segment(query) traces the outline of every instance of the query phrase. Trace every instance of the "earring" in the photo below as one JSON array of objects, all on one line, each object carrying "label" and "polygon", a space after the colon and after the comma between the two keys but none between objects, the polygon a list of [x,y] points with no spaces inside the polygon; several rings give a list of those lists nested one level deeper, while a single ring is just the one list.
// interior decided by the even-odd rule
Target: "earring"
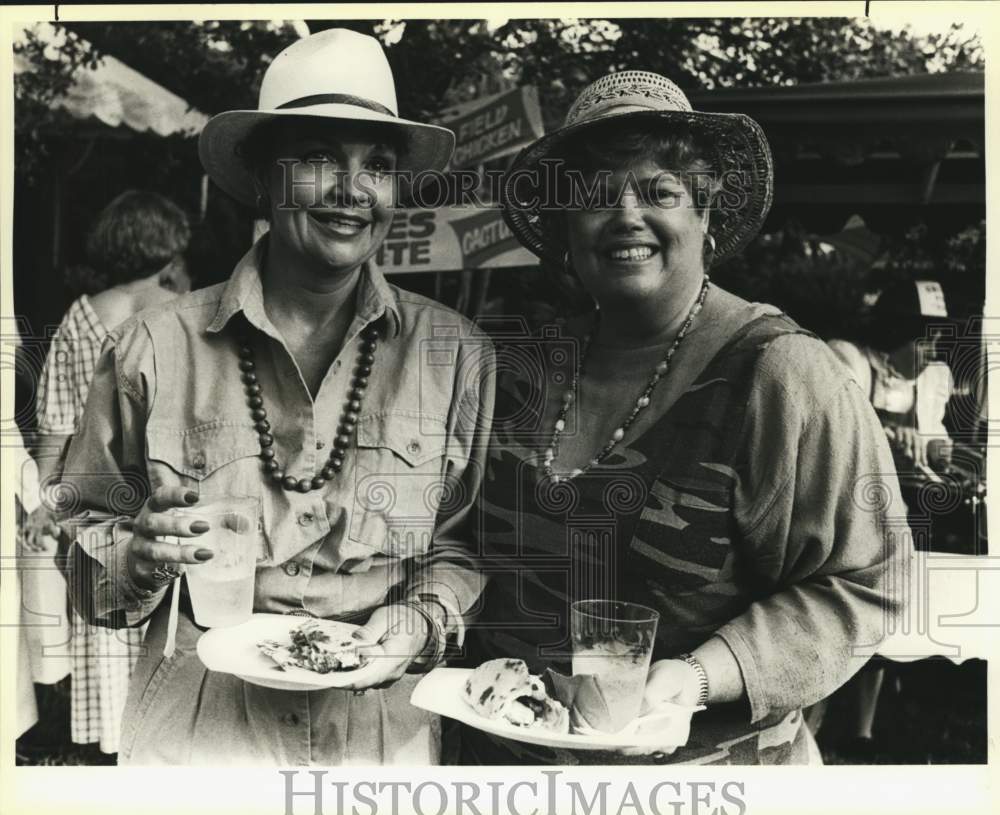
[{"label": "earring", "polygon": [[706,273],[713,263],[716,250],[716,241],[713,235],[709,232],[705,232],[702,256],[703,267]]},{"label": "earring", "polygon": [[570,263],[570,253],[567,249],[564,254],[563,261],[563,265],[564,271],[568,274],[572,274],[572,269]]}]

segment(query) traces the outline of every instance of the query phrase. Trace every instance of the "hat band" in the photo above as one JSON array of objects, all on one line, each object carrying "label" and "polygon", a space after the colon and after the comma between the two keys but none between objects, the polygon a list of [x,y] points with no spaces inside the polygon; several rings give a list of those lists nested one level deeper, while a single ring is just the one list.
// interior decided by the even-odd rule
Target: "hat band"
[{"label": "hat band", "polygon": [[393,117],[398,117],[391,109],[377,102],[361,97],[351,95],[331,93],[332,94],[319,94],[307,96],[278,105],[276,109],[284,109],[304,107],[322,104],[346,104],[361,107]]}]

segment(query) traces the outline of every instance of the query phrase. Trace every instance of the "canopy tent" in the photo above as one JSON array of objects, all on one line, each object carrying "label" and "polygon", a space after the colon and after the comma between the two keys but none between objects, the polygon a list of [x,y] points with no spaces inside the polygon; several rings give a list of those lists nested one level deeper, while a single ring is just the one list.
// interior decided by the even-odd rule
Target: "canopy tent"
[{"label": "canopy tent", "polygon": [[953,73],[762,88],[721,89],[690,94],[695,109],[749,114],[763,126],[775,157],[775,219],[793,213],[820,231],[837,231],[852,213],[861,212],[869,224],[898,219],[918,208],[935,208],[950,220],[970,218],[985,207],[985,98],[983,73]]},{"label": "canopy tent", "polygon": [[[151,132],[160,136],[197,134],[208,120],[206,115],[194,109],[183,99],[112,56],[104,56],[95,68],[82,68],[74,74],[72,84],[64,95],[59,96],[53,104],[69,113],[75,119],[84,122],[95,121],[110,128],[124,127],[137,132]],[[44,42],[56,46],[65,35],[46,22],[31,27],[31,32]],[[14,74],[35,71],[35,66],[23,54],[14,53]],[[23,31],[19,39],[23,40],[26,35]]]},{"label": "canopy tent", "polygon": [[[103,56],[93,68],[82,65],[73,70],[69,87],[48,104],[60,115],[42,121],[32,135],[41,139],[44,158],[30,176],[19,172],[15,179],[16,213],[14,230],[15,276],[15,300],[36,327],[58,323],[67,304],[63,272],[67,266],[81,262],[86,230],[99,210],[125,188],[156,189],[194,213],[204,197],[194,138],[209,118],[188,102],[112,56]],[[58,48],[67,33],[45,22],[15,32],[15,43],[26,43],[32,36],[45,47],[39,57],[53,62],[64,58]],[[23,77],[43,69],[23,52],[14,52],[14,72]],[[16,93],[14,109],[15,124],[24,127],[30,110]]]}]

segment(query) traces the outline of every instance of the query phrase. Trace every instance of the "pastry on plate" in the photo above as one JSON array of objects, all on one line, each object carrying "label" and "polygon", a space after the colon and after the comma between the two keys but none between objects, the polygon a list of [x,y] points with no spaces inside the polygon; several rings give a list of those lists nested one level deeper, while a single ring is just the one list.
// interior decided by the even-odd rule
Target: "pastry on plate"
[{"label": "pastry on plate", "polygon": [[478,714],[490,719],[507,722],[518,727],[547,729],[558,733],[569,733],[569,712],[562,703],[550,697],[540,677],[531,675],[525,662],[519,659],[494,659],[484,663],[474,670],[464,686],[464,699]]},{"label": "pastry on plate", "polygon": [[351,627],[336,621],[313,618],[305,621],[290,631],[290,643],[282,643],[272,640],[266,640],[257,644],[262,653],[269,657],[283,670],[290,666],[298,667],[322,674],[356,669],[363,664],[364,658],[357,649],[364,643],[351,636]]}]

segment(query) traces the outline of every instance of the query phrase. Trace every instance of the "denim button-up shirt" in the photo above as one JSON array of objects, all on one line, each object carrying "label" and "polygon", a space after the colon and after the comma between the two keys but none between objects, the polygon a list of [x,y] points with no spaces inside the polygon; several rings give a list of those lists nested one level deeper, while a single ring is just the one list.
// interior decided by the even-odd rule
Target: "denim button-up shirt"
[{"label": "denim button-up shirt", "polygon": [[[288,348],[265,312],[260,273],[265,237],[243,259],[228,282],[186,295],[157,310],[141,313],[112,332],[97,367],[83,419],[69,451],[65,475],[79,503],[76,564],[88,577],[77,586],[77,605],[97,622],[134,625],[150,615],[165,594],[143,592],[130,581],[125,564],[129,516],[136,515],[149,491],[164,485],[185,486],[204,495],[223,493],[259,497],[263,512],[262,557],[256,580],[255,611],[308,612],[316,616],[360,619],[389,598],[434,595],[448,611],[452,631],[481,592],[480,577],[470,553],[472,503],[479,487],[493,404],[492,345],[466,319],[437,303],[389,285],[375,269],[365,268],[358,286],[356,314],[341,351],[312,398]],[[259,442],[238,365],[238,322],[247,325],[277,458],[286,473],[300,478],[318,475],[328,458],[358,358],[361,330],[374,322],[381,327],[374,368],[342,472],[319,489],[304,494],[282,489],[263,472]]]}]

